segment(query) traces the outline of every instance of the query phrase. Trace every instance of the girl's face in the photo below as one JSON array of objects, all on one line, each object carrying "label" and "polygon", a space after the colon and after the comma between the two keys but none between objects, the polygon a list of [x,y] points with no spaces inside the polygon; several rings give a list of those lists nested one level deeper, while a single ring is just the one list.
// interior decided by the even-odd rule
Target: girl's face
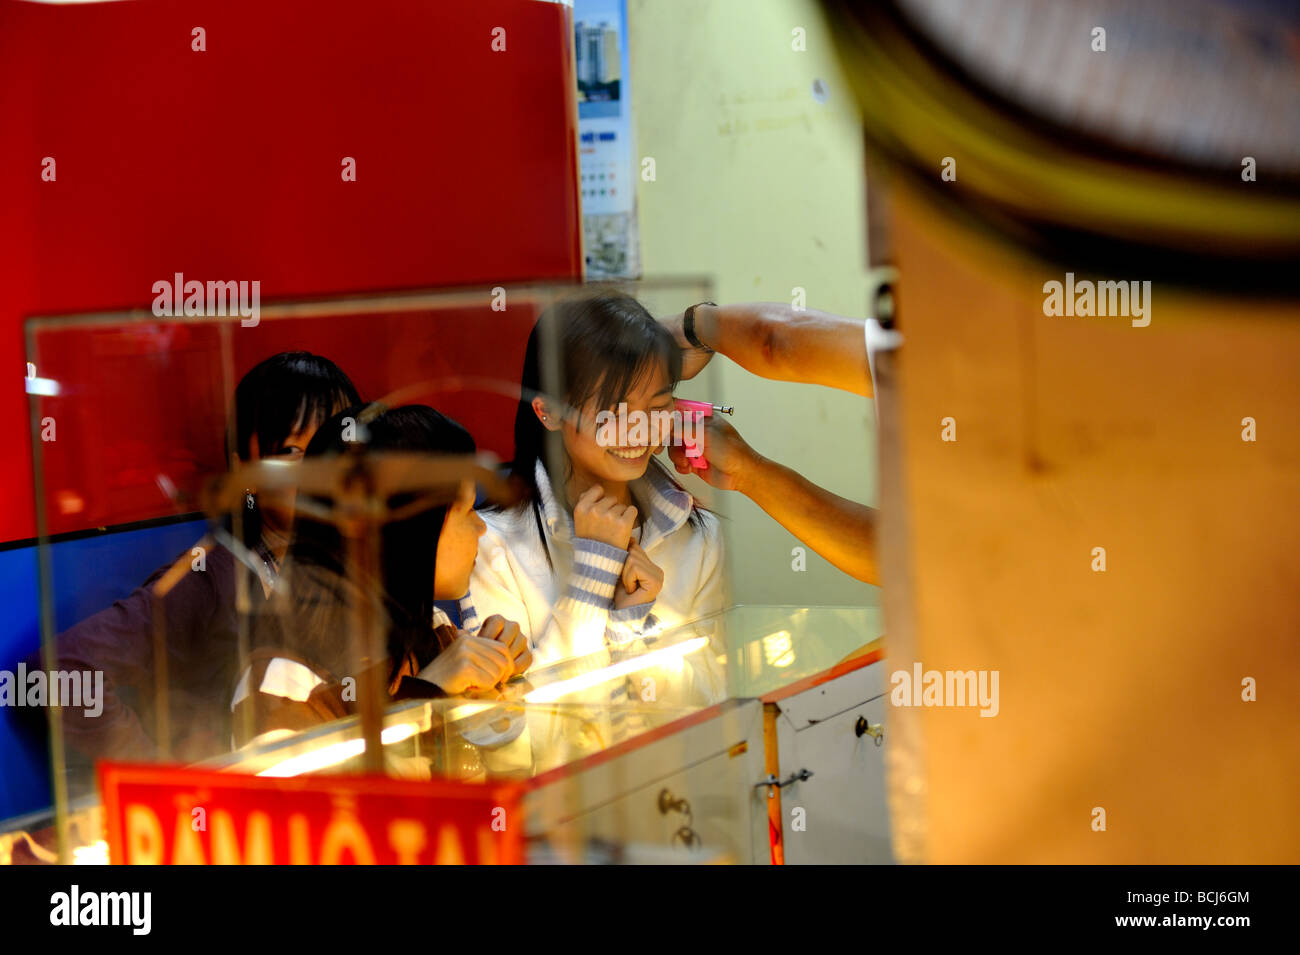
[{"label": "girl's face", "polygon": [[474,509],[475,489],[472,482],[464,481],[461,486],[457,499],[448,507],[437,545],[435,571],[434,595],[436,599],[458,599],[467,592],[478,549],[478,538],[486,531],[486,525]]},{"label": "girl's face", "polygon": [[[650,455],[659,449],[649,443],[654,434],[648,424],[654,412],[669,412],[673,409],[672,384],[666,367],[661,364],[642,377],[622,400],[627,407],[626,445],[603,444],[598,440],[597,413],[606,409],[617,415],[619,408],[599,409],[594,400],[582,409],[580,423],[570,418],[560,422],[548,407],[541,409],[548,419],[542,423],[550,430],[561,429],[565,448],[576,474],[594,483],[616,484],[629,482],[643,476],[649,464]],[[645,416],[646,427],[636,428],[638,412]]]},{"label": "girl's face", "polygon": [[[260,446],[256,433],[249,436],[249,462],[264,460],[295,462],[302,460],[305,451],[322,422],[315,420],[305,422],[290,434],[276,447],[264,453]],[[286,534],[292,523],[292,516],[296,500],[296,491],[288,488],[274,493],[263,492],[258,494],[258,502],[262,512],[262,520],[267,527]]]}]

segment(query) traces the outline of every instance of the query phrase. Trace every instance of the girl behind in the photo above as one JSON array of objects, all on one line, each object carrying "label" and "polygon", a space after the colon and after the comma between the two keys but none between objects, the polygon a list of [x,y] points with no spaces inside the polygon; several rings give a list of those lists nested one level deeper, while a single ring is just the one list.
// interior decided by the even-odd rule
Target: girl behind
[{"label": "girl behind", "polygon": [[[213,545],[207,554],[205,572],[187,572],[164,597],[156,597],[152,586],[172,569],[173,562],[157,569],[137,590],[58,636],[59,669],[104,672],[104,713],[98,718],[88,718],[77,708],[67,710],[64,717],[64,736],[75,750],[92,759],[147,760],[168,757],[193,762],[230,749],[229,699],[239,668],[236,577],[250,572],[225,546]],[[322,356],[300,351],[275,354],[255,365],[238,383],[227,431],[230,461],[298,460],[325,419],[360,400],[355,386],[338,366]],[[262,585],[249,581],[255,607],[273,584],[289,543],[293,493],[264,494],[250,487],[239,521],[240,542],[247,548]],[[162,619],[170,739],[156,739],[157,710],[165,701],[156,695],[155,625]],[[224,529],[234,530],[228,517]]]},{"label": "girl behind", "polygon": [[[300,514],[285,572],[288,593],[255,622],[253,659],[232,700],[239,744],[272,729],[296,730],[352,712],[356,695],[344,693],[344,678],[354,676],[358,690],[366,684],[356,672],[354,647],[350,645],[351,611],[358,601],[367,601],[385,626],[388,655],[384,678],[393,699],[454,695],[470,689],[491,687],[528,666],[529,658],[518,629],[498,619],[487,621],[475,636],[455,628],[433,601],[456,598],[465,592],[483,525],[473,509],[474,486],[467,480],[451,504],[426,509],[383,526],[380,535],[381,578],[349,577],[345,569],[345,542],[335,525]],[[308,458],[345,454],[360,441],[370,450],[472,454],[476,446],[463,427],[427,406],[409,406],[378,414],[361,407],[349,408],[323,424],[307,451]],[[400,493],[387,502],[392,510],[413,504],[414,495]]]}]

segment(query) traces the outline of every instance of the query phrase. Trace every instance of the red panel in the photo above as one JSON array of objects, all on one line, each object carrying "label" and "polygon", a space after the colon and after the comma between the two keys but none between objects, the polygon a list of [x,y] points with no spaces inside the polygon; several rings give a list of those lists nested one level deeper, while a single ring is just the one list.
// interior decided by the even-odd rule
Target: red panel
[{"label": "red panel", "polygon": [[[521,787],[513,784],[486,784],[437,779],[418,781],[359,775],[264,777],[160,765],[100,763],[98,769],[110,858],[114,864],[430,864],[463,863],[519,865],[523,862]],[[201,811],[204,827],[193,825]]]},{"label": "red panel", "polygon": [[[429,403],[461,423],[474,435],[480,447],[507,461],[513,454],[513,426],[526,341],[539,313],[534,305],[517,302],[504,312],[492,312],[486,301],[480,309],[451,309],[429,312],[334,317],[323,328],[319,322],[291,320],[265,323],[236,335],[235,376],[239,377],[261,359],[276,352],[307,348],[335,358],[356,384],[365,400],[381,399],[400,387],[400,403]],[[495,391],[480,380],[493,379]]]},{"label": "red panel", "polygon": [[[214,324],[82,327],[42,332],[38,342],[43,374],[61,383],[61,395],[39,399],[39,416],[54,418],[56,440],[43,444],[43,477],[50,534],[148,519],[177,510],[159,483],[163,477],[185,496],[197,491],[203,477],[225,467],[224,438],[232,384],[261,359],[280,351],[307,349],[332,357],[350,375],[366,401],[393,396],[398,403],[428,403],[459,421],[475,435],[481,448],[507,461],[513,454],[512,429],[525,344],[538,308],[517,298],[506,312],[492,312],[485,297],[483,307],[415,312],[357,314],[318,319],[265,320],[251,328],[231,327],[232,377],[223,380],[220,333]],[[183,512],[194,508],[192,497],[178,505]]]},{"label": "red panel", "polygon": [[[333,293],[575,277],[581,271],[570,12],[563,4],[525,0],[273,4],[260,0],[160,0],[54,7],[0,0],[0,195],[0,363],[9,385],[0,385],[0,415],[26,425],[21,320],[34,315],[150,307],[153,283],[179,272],[199,280],[260,280],[264,302]],[[225,413],[218,385],[185,369],[187,342],[153,360],[184,379],[113,378],[112,349],[132,347],[120,340],[105,354],[59,355],[39,375],[82,361],[87,382],[112,383],[107,400],[59,425],[58,441],[102,442],[95,459],[106,498],[64,515],[81,527],[164,509],[149,488],[160,464],[181,473],[206,466]],[[315,334],[298,344],[336,359],[371,395],[385,391],[441,352],[436,338],[398,339],[387,325],[361,336]],[[29,448],[26,440],[14,443],[1,478],[0,541],[33,535]],[[505,417],[473,406],[460,409],[484,444],[508,455]],[[236,334],[239,364],[275,351],[283,331],[260,327]],[[523,339],[509,339],[497,358],[509,379],[518,372]],[[193,445],[149,450],[149,433],[192,433]],[[48,155],[57,162],[57,182],[41,182],[41,162]],[[341,181],[341,160],[356,158],[357,182]],[[191,51],[192,28],[205,28],[207,52]],[[506,52],[491,51],[492,29],[505,28]]]}]

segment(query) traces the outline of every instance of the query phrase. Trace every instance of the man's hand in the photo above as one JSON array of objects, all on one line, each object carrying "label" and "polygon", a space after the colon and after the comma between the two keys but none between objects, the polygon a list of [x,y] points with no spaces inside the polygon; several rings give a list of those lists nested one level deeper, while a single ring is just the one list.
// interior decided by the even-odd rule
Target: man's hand
[{"label": "man's hand", "polygon": [[518,624],[495,614],[486,618],[480,628],[478,636],[483,639],[492,640],[505,646],[513,662],[513,675],[523,674],[532,663],[532,657],[527,638],[522,632]]},{"label": "man's hand", "polygon": [[[679,473],[694,473],[714,487],[742,492],[792,534],[844,572],[860,580],[874,584],[880,583],[877,560],[876,513],[872,508],[850,501],[812,483],[795,471],[761,455],[748,446],[733,427],[716,416],[710,416],[703,434],[703,453],[710,467],[693,472],[682,445],[670,446],[670,456]],[[702,437],[697,429],[696,440]]]},{"label": "man's hand", "polygon": [[628,553],[613,599],[613,606],[616,610],[653,601],[661,590],[664,579],[664,571],[650,559],[642,547],[633,541],[629,546]]},{"label": "man's hand", "polygon": [[514,663],[505,644],[463,633],[419,673],[419,678],[435,684],[449,695],[459,695],[473,688],[490,688],[511,677],[514,671]]},{"label": "man's hand", "polygon": [[601,485],[593,485],[580,496],[574,506],[574,532],[577,537],[595,540],[620,549],[627,549],[636,522],[637,510],[634,505],[620,505],[615,498],[606,496]]},{"label": "man's hand", "polygon": [[[769,379],[822,385],[870,397],[873,393],[863,320],[810,309],[797,310],[785,303],[750,303],[719,306],[699,305],[694,312],[696,337],[705,345],[754,374]],[[683,380],[693,377],[707,364],[712,354],[706,349],[693,348],[685,338],[683,313],[661,319],[683,351]]]},{"label": "man's hand", "polygon": [[[659,320],[673,335],[674,339],[682,350],[683,359],[681,376],[682,380],[693,378],[706,366],[714,354],[709,348],[700,348],[693,345],[686,338],[683,325],[685,312]],[[695,310],[695,324],[698,337],[706,309],[713,308],[707,305],[698,305]]]},{"label": "man's hand", "polygon": [[704,427],[695,429],[694,441],[702,446],[702,453],[709,467],[699,470],[693,470],[685,447],[678,442],[668,447],[668,455],[680,474],[696,474],[712,486],[724,490],[744,490],[744,480],[761,459],[732,426],[715,414],[704,419]]}]

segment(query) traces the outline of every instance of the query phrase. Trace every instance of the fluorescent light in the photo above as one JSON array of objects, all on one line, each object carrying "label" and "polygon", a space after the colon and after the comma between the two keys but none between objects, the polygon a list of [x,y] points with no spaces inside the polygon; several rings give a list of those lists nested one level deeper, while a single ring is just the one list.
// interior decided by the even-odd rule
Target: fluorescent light
[{"label": "fluorescent light", "polygon": [[783,630],[766,635],[762,640],[762,644],[766,663],[770,666],[781,668],[790,666],[794,661],[795,657],[792,636],[788,630]]},{"label": "fluorescent light", "polygon": [[101,840],[86,846],[79,846],[73,847],[73,865],[108,865],[110,860],[107,842]]},{"label": "fluorescent light", "polygon": [[30,395],[49,396],[49,397],[58,396],[60,392],[59,383],[53,379],[38,377],[25,377],[26,393]]},{"label": "fluorescent light", "polygon": [[[364,739],[357,738],[327,746],[281,761],[255,775],[269,777],[293,777],[340,764],[365,752],[366,747]],[[381,744],[387,746],[407,739],[419,732],[419,723],[411,722],[386,727],[381,734]]]},{"label": "fluorescent light", "polygon": [[651,651],[642,655],[613,665],[541,687],[526,694],[524,700],[530,703],[553,702],[563,696],[604,683],[617,677],[682,657],[708,644],[708,637],[697,637],[675,645]]}]

